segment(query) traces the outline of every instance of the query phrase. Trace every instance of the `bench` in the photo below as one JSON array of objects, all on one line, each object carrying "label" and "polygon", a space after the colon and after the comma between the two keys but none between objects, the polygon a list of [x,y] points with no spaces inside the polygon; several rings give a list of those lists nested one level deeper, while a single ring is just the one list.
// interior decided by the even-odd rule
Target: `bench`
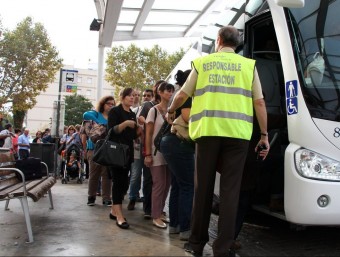
[{"label": "bench", "polygon": [[[56,177],[50,176],[47,165],[45,163],[41,162],[46,171],[46,174],[42,178],[28,181],[25,181],[24,173],[20,170],[15,168],[15,160],[13,154],[10,153],[9,149],[0,148],[0,201],[6,201],[5,210],[9,210],[8,206],[10,200],[15,199],[19,199],[21,203],[23,210],[28,233],[28,243],[32,243],[34,241],[33,236],[30,217],[28,203],[28,196],[35,202],[36,202],[48,192],[50,204],[50,209],[53,209],[53,202],[51,190],[52,186],[56,183]],[[21,175],[21,180],[17,177]]]}]

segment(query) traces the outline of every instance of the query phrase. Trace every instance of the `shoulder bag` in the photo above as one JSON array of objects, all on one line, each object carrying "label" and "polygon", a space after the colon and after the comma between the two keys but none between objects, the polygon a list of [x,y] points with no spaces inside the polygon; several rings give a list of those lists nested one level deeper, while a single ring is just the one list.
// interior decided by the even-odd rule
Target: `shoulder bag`
[{"label": "shoulder bag", "polygon": [[97,122],[92,121],[92,126],[89,132],[89,137],[93,143],[97,143],[98,140],[103,139],[105,138],[106,134],[106,125],[95,123]]},{"label": "shoulder bag", "polygon": [[89,138],[94,143],[95,143],[100,139],[104,139],[107,134],[107,126],[96,122],[98,119],[99,113],[95,111],[92,111],[93,113],[91,117],[87,117],[88,119],[83,121],[81,131],[81,133],[85,133],[88,139]]},{"label": "shoulder bag", "polygon": [[94,153],[93,157],[93,161],[101,165],[105,166],[121,168],[127,168],[129,164],[130,156],[130,149],[128,145],[123,144],[109,140],[110,136],[112,132],[113,128],[111,128],[108,132],[106,137],[97,141],[95,145]]},{"label": "shoulder bag", "polygon": [[[160,146],[162,138],[165,134],[166,131],[168,130],[169,124],[166,119],[164,115],[162,115],[164,121],[160,129],[156,135],[154,139],[154,147],[155,145],[154,157],[157,153],[158,150],[160,153]],[[154,124],[156,121],[158,108],[157,107],[153,107],[155,108],[155,113]]]}]

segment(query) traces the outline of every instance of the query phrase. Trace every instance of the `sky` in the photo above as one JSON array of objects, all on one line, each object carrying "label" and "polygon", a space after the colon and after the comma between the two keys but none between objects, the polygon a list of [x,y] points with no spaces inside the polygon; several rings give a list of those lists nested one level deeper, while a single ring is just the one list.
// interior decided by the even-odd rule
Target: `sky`
[{"label": "sky", "polygon": [[[89,29],[91,23],[94,18],[98,18],[95,5],[93,0],[4,0],[0,0],[0,18],[5,29],[14,30],[18,23],[28,16],[32,17],[34,22],[39,22],[43,24],[50,38],[52,45],[56,47],[59,52],[59,56],[64,59],[64,65],[72,65],[76,68],[89,68],[89,64],[98,63],[98,32]],[[149,40],[122,42],[114,42],[112,46],[122,45],[126,47],[132,43],[134,43],[142,48],[151,47],[155,44],[157,44],[170,53],[179,50],[179,45],[186,49],[195,40],[186,38],[187,39],[173,39]],[[111,49],[106,48],[106,52]]]}]

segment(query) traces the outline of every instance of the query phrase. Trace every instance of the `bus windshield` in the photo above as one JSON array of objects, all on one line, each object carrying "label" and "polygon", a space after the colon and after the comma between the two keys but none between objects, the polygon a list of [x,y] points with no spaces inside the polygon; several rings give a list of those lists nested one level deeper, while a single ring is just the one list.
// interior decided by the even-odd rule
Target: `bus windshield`
[{"label": "bus windshield", "polygon": [[319,1],[305,1],[305,8],[287,9],[286,13],[288,25],[291,35],[293,47],[303,95],[310,113],[312,117],[334,121],[340,121],[340,23],[340,17],[339,13],[340,7],[340,1],[332,0],[321,0]]}]

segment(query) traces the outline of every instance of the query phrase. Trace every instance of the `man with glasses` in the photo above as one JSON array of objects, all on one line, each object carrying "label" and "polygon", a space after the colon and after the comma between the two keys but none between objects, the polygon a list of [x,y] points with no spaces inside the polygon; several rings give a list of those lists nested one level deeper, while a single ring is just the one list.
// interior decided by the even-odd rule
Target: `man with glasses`
[{"label": "man with glasses", "polygon": [[[127,207],[128,210],[134,210],[136,201],[141,201],[143,200],[139,197],[139,193],[141,186],[141,177],[144,163],[141,154],[141,139],[140,137],[134,140],[134,162],[132,163],[131,170],[130,180],[129,197],[130,201]],[[146,89],[143,93],[143,103],[147,102],[152,100],[153,94],[152,90],[150,89]],[[131,110],[136,113],[136,117],[140,112],[142,108],[140,105],[136,107]],[[139,100],[139,91],[135,91],[135,99],[138,98]],[[136,96],[138,93],[138,97]]]}]

